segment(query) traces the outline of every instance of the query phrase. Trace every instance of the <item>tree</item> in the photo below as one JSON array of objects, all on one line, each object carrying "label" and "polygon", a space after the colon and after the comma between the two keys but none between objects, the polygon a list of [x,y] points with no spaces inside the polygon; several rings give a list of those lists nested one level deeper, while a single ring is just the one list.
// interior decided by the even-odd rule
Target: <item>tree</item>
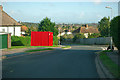
[{"label": "tree", "polygon": [[73,43],[74,42],[78,39],[82,39],[85,38],[84,34],[76,34],[73,39]]},{"label": "tree", "polygon": [[31,27],[33,26],[29,27],[28,26],[28,30],[26,32],[29,37],[31,35],[31,31],[38,31],[38,28],[36,27]]},{"label": "tree", "polygon": [[120,16],[116,16],[118,17],[114,17],[111,21],[110,28],[110,32],[113,39],[113,41],[116,47],[118,48],[118,49],[120,53],[120,30],[119,32],[120,28],[120,21],[119,23],[120,19]]},{"label": "tree", "polygon": [[58,35],[58,31],[57,28],[53,27],[55,26],[55,23],[50,21],[50,19],[46,17],[46,18],[43,19],[40,23],[38,29],[38,31],[48,31],[53,32],[53,35],[56,36]]},{"label": "tree", "polygon": [[88,38],[96,38],[100,36],[100,34],[98,33],[94,33],[90,35],[88,32]]},{"label": "tree", "polygon": [[104,18],[99,21],[101,22],[98,22],[98,28],[100,32],[101,36],[106,37],[108,37],[110,32],[110,17],[106,18],[108,17],[104,17]]}]

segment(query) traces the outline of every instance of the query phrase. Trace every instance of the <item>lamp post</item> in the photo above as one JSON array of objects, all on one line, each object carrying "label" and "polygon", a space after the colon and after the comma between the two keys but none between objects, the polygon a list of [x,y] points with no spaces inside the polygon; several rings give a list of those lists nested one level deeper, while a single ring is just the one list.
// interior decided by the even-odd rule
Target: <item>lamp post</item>
[{"label": "lamp post", "polygon": [[[109,37],[111,37],[110,44],[110,48],[112,51],[112,36],[110,36],[110,29],[109,32]],[[104,7],[110,9],[111,9],[111,20],[112,18],[112,8],[109,6]]]},{"label": "lamp post", "polygon": [[111,20],[112,18],[112,8],[109,6],[104,7],[110,9],[111,9]]}]

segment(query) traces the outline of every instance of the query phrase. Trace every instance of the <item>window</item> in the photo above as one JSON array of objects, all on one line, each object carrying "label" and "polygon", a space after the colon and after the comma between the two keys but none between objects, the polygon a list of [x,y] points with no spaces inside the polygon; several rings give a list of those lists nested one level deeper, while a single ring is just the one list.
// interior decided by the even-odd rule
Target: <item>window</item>
[{"label": "window", "polygon": [[2,29],[2,32],[5,32],[5,29]]}]

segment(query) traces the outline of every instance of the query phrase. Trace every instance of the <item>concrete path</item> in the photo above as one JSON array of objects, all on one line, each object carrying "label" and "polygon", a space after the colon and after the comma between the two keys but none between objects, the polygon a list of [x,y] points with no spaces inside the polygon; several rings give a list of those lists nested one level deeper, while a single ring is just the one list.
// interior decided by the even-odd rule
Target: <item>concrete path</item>
[{"label": "concrete path", "polygon": [[99,76],[96,69],[95,58],[96,57],[95,52],[99,51],[100,49],[99,47],[93,46],[72,46],[72,48],[67,50],[56,50],[48,52],[43,52],[37,53],[21,56],[16,57],[8,59],[4,59],[3,62],[3,78],[99,78]]}]

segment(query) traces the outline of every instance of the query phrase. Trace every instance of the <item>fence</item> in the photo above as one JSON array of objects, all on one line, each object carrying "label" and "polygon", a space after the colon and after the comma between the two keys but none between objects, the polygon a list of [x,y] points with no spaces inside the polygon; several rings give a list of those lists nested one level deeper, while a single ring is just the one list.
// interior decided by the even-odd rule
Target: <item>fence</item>
[{"label": "fence", "polygon": [[[95,45],[93,44],[100,45],[106,45],[110,44],[111,37],[101,37],[99,38],[90,38],[78,39],[74,42],[77,43],[84,44],[88,44]],[[65,42],[71,42],[72,44],[73,40],[71,39],[66,39]]]}]

